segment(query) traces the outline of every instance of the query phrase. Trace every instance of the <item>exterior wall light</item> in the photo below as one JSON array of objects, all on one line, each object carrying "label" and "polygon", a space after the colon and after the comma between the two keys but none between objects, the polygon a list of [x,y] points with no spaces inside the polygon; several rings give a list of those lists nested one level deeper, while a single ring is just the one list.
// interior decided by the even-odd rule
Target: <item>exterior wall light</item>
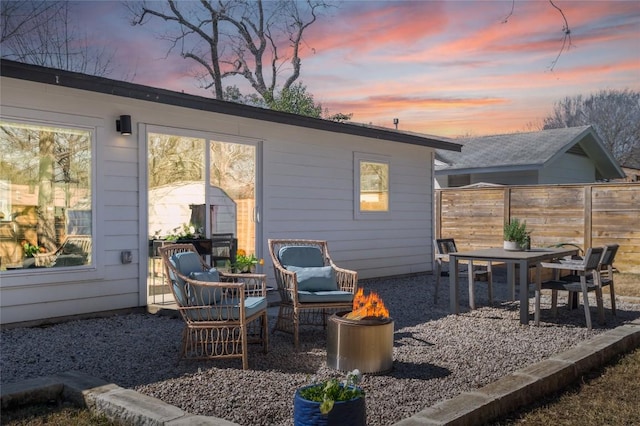
[{"label": "exterior wall light", "polygon": [[119,120],[116,120],[116,127],[117,131],[121,133],[123,135],[131,135],[132,131],[131,120],[131,116],[129,115],[121,115]]}]

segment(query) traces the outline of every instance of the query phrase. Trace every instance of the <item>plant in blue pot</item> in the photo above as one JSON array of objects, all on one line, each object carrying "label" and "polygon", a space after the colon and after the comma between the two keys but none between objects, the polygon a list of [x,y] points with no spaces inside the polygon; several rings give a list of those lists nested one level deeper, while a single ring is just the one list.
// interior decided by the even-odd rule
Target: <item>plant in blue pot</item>
[{"label": "plant in blue pot", "polygon": [[308,385],[297,390],[294,397],[294,426],[366,426],[366,411],[364,390],[358,386],[362,376],[358,369],[348,372],[345,380],[341,381],[334,378]]}]

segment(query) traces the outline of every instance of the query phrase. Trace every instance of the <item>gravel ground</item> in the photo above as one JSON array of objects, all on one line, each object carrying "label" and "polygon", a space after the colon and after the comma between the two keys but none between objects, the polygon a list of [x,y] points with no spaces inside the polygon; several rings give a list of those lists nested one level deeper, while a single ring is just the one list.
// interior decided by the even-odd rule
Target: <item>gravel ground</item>
[{"label": "gravel ground", "polygon": [[[7,329],[1,332],[1,382],[4,383],[71,370],[77,370],[160,399],[192,413],[219,417],[244,425],[292,425],[293,397],[296,388],[308,383],[310,378],[343,377],[341,373],[326,367],[325,335],[322,328],[306,328],[301,333],[301,348],[297,354],[293,349],[292,336],[278,332],[270,335],[270,352],[264,355],[256,345],[249,346],[249,370],[243,372],[240,360],[229,360],[177,362],[182,324],[181,319],[145,314],[131,314],[107,318],[73,321],[46,327]],[[518,303],[506,301],[505,285],[494,284],[494,305],[487,306],[486,285],[477,284],[476,301],[479,308],[456,316],[450,315],[446,281],[438,304],[433,304],[433,276],[426,276],[360,281],[365,290],[377,291],[389,309],[395,324],[393,371],[379,375],[365,375],[362,385],[366,393],[368,426],[390,425],[444,399],[485,385],[509,373],[571,347],[600,333],[640,317],[640,305],[619,300],[617,318],[610,313],[607,294],[605,298],[607,325],[599,326],[593,307],[594,331],[585,330],[583,309],[571,311],[563,308],[564,299],[560,298],[559,318],[553,319],[550,314],[549,298],[544,296],[541,327],[519,325]],[[462,289],[460,303],[468,307],[468,294]],[[276,319],[270,316],[270,326]],[[529,306],[533,311],[533,297]]]}]

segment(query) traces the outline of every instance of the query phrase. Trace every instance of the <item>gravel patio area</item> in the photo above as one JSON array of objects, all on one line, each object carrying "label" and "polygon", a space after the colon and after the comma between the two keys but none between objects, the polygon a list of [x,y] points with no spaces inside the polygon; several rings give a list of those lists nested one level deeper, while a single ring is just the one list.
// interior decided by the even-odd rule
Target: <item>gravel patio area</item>
[{"label": "gravel patio area", "polygon": [[[299,353],[294,352],[292,336],[279,332],[270,334],[270,352],[264,355],[256,344],[249,347],[249,370],[243,372],[240,360],[177,362],[182,323],[180,319],[148,314],[131,314],[106,318],[73,321],[45,327],[6,329],[1,332],[0,372],[2,384],[72,370],[77,370],[157,398],[191,413],[220,417],[244,425],[292,426],[293,396],[296,388],[309,383],[311,378],[344,377],[326,366],[325,333],[321,328],[306,328],[301,333],[301,347]],[[461,288],[461,315],[449,315],[448,281],[444,278],[437,305],[433,301],[434,276],[429,275],[412,277],[363,280],[359,283],[367,291],[374,290],[382,297],[395,323],[393,371],[379,375],[365,375],[362,385],[366,393],[368,426],[390,425],[442,400],[487,384],[513,371],[567,349],[598,334],[640,317],[640,303],[618,300],[618,317],[612,317],[607,293],[604,297],[607,323],[603,327],[594,320],[594,331],[585,330],[583,309],[570,311],[563,306],[566,299],[560,298],[559,318],[551,318],[549,297],[544,295],[541,327],[533,326],[533,297],[530,298],[530,325],[520,325],[518,302],[508,302],[506,285],[496,276],[493,306],[488,307],[486,285],[479,283],[476,288],[477,310],[469,311],[467,289]],[[275,317],[270,316],[270,327],[275,323]],[[597,319],[594,306],[591,315]]]}]

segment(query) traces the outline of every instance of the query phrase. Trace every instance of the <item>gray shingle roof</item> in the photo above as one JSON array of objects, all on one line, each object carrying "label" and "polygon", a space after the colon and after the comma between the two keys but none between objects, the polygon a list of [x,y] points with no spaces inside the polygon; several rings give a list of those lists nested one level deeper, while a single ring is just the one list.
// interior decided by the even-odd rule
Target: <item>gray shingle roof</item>
[{"label": "gray shingle roof", "polygon": [[518,166],[528,166],[532,168],[539,168],[558,154],[568,150],[578,143],[584,134],[590,132],[590,126],[583,126],[579,127],[555,129],[533,132],[498,135],[470,138],[455,140],[463,145],[461,152],[437,150],[438,159],[449,165],[438,168],[450,170],[489,168],[498,168]]},{"label": "gray shingle roof", "polygon": [[539,170],[560,156],[567,152],[588,157],[594,163],[598,179],[613,179],[625,177],[624,173],[619,164],[605,146],[595,130],[590,125],[571,128],[552,129],[533,132],[488,136],[455,140],[463,145],[460,153],[436,149],[436,159],[446,164],[435,163],[435,175],[456,175],[535,170]]}]

